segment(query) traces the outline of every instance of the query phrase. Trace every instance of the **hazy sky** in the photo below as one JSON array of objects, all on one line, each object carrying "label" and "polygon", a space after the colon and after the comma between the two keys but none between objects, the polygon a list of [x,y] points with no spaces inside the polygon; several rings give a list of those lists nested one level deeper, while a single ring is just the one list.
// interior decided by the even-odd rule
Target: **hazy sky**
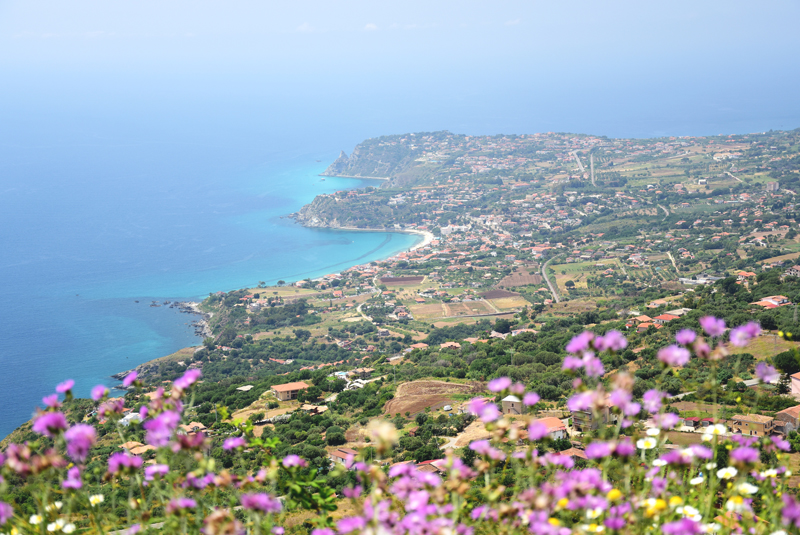
[{"label": "hazy sky", "polygon": [[[560,110],[569,101],[590,107],[608,106],[612,115],[625,112],[626,100],[639,102],[636,114],[646,113],[645,100],[652,92],[655,106],[673,106],[676,112],[700,101],[719,112],[757,108],[760,101],[783,102],[797,112],[795,88],[800,80],[796,54],[800,51],[800,2],[706,1],[650,2],[418,1],[386,2],[283,1],[75,0],[0,0],[0,67],[6,74],[3,92],[26,103],[53,102],[53,90],[102,94],[121,91],[180,99],[189,83],[196,92],[247,98],[258,95],[306,97],[322,108],[350,96],[367,100],[378,92],[386,95],[385,105],[425,101],[431,106],[485,114],[485,125],[497,116],[511,126],[508,109],[492,109],[500,102],[523,103],[529,96]],[[630,98],[611,98],[629,92]]]},{"label": "hazy sky", "polygon": [[635,74],[625,69],[660,63],[664,69],[686,66],[698,68],[737,67],[745,73],[763,61],[772,64],[794,59],[800,40],[796,27],[800,14],[800,2],[717,2],[692,0],[688,2],[492,2],[445,1],[361,2],[302,1],[282,2],[254,1],[96,0],[21,0],[0,2],[0,59],[3,64],[33,68],[133,68],[236,69],[272,68],[301,73],[308,68],[367,74],[373,70],[449,70],[470,65],[478,70],[491,72],[492,65],[525,69],[541,67],[556,71],[562,68],[612,69],[621,75]]}]

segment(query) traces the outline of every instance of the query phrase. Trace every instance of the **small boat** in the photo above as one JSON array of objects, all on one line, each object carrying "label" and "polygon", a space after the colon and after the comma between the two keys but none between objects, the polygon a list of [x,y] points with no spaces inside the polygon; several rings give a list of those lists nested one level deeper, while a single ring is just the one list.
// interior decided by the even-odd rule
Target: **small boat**
[{"label": "small boat", "polygon": [[322,179],[321,177],[321,181],[325,181],[325,180],[324,176]]}]

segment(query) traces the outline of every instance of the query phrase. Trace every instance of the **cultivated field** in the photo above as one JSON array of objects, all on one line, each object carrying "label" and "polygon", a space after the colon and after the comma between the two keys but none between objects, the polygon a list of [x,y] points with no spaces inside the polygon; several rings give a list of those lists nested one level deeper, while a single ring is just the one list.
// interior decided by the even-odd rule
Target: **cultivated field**
[{"label": "cultivated field", "polygon": [[520,296],[515,296],[513,297],[504,298],[496,299],[492,299],[491,302],[495,307],[501,310],[512,310],[520,309],[528,305],[529,303],[526,299]]},{"label": "cultivated field", "polygon": [[500,280],[497,285],[501,287],[508,288],[519,286],[538,285],[543,282],[540,274],[532,269],[522,269],[516,271]]},{"label": "cultivated field", "polygon": [[380,282],[388,287],[393,286],[409,286],[421,284],[425,278],[424,276],[410,276],[406,277],[385,277],[379,280]]},{"label": "cultivated field", "polygon": [[468,301],[470,302],[454,303],[445,303],[444,306],[446,316],[456,316],[482,314],[490,314],[496,312],[489,304],[484,301]]},{"label": "cultivated field", "polygon": [[441,381],[422,380],[402,384],[398,387],[394,398],[388,401],[385,406],[385,413],[391,415],[400,414],[404,415],[408,411],[412,417],[427,408],[437,409],[452,403],[452,395],[457,394],[466,394],[482,392],[482,385],[477,383],[467,384],[450,383]]}]

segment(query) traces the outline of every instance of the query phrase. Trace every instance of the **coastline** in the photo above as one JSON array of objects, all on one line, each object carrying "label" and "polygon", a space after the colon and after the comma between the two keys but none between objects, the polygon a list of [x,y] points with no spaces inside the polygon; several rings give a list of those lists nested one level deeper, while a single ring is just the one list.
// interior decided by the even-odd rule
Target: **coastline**
[{"label": "coastline", "polygon": [[343,178],[363,179],[366,180],[375,180],[388,181],[392,178],[384,177],[373,177],[363,176],[341,175],[333,175],[319,174],[318,176],[324,177]]},{"label": "coastline", "polygon": [[[403,233],[406,234],[415,234],[423,237],[422,240],[408,248],[406,252],[411,252],[429,245],[435,240],[435,236],[431,232],[414,229],[384,229],[368,228],[346,227],[314,227],[317,228],[326,228],[332,230],[360,231],[367,232]],[[390,258],[390,256],[385,258]]]},{"label": "coastline", "polygon": [[[213,336],[209,323],[209,320],[213,317],[213,313],[205,312],[200,309],[200,303],[193,301],[182,301],[172,303],[172,308],[177,308],[179,312],[201,316],[192,324],[195,328],[195,333],[201,340],[200,344],[188,347],[194,349],[202,345],[202,339]],[[330,230],[373,232],[413,234],[421,237],[420,241],[401,252],[411,252],[429,245],[435,240],[434,234],[428,231],[413,229],[388,229],[345,227],[315,227]],[[126,376],[135,370],[140,373],[152,367],[156,361],[164,360],[165,356],[161,356],[144,362],[132,369],[112,374],[110,377],[121,381]],[[127,390],[120,385],[113,387],[114,390]],[[395,253],[380,260],[385,260],[400,253]],[[354,264],[351,268],[362,264]]]}]

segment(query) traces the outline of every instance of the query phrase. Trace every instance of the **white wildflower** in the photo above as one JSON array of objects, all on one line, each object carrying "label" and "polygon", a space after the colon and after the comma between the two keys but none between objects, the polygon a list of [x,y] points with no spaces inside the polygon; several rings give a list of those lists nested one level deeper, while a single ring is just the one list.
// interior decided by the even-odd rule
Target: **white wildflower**
[{"label": "white wildflower", "polygon": [[653,449],[657,446],[657,441],[651,437],[646,437],[648,438],[638,440],[636,443],[637,448],[639,449],[648,450]]},{"label": "white wildflower", "polygon": [[652,464],[656,467],[662,467],[668,464],[667,463],[665,460],[661,459],[655,459]]},{"label": "white wildflower", "polygon": [[586,517],[589,519],[595,519],[599,517],[603,513],[603,509],[601,508],[596,508],[592,509],[588,509],[586,512]]},{"label": "white wildflower", "polygon": [[37,525],[42,523],[43,519],[41,515],[32,515],[29,520],[29,523],[33,525]]},{"label": "white wildflower", "polygon": [[713,440],[713,435],[712,435],[708,433],[704,433],[701,437],[702,441],[707,442],[709,442]]},{"label": "white wildflower", "polygon": [[102,494],[95,494],[97,495],[93,495],[89,496],[89,501],[91,506],[95,506],[99,504],[104,502],[104,495]]},{"label": "white wildflower", "polygon": [[647,435],[653,437],[657,436],[660,434],[660,430],[657,428],[649,428],[645,431]]},{"label": "white wildflower", "polygon": [[685,505],[687,506],[678,507],[676,510],[677,513],[682,515],[685,517],[698,522],[703,519],[702,517],[697,509],[691,506]]},{"label": "white wildflower", "polygon": [[695,486],[700,484],[704,482],[704,477],[702,476],[698,476],[696,477],[691,479],[689,482],[690,485]]},{"label": "white wildflower", "polygon": [[725,426],[721,424],[716,424],[714,425],[709,427],[707,432],[708,432],[713,435],[724,435],[728,432]]},{"label": "white wildflower", "polygon": [[743,512],[748,510],[748,506],[744,500],[741,496],[733,496],[726,502],[725,506],[727,510],[732,512],[739,513]]},{"label": "white wildflower", "polygon": [[736,488],[739,493],[747,495],[752,495],[759,491],[758,487],[747,482],[739,483]]},{"label": "white wildflower", "polygon": [[65,533],[69,534],[73,533],[76,529],[76,525],[72,523],[68,523],[70,524],[66,524],[62,529],[62,532]]},{"label": "white wildflower", "polygon": [[45,509],[47,512],[51,512],[55,510],[59,510],[62,508],[63,504],[61,501],[57,501],[52,504],[46,506]]},{"label": "white wildflower", "polygon": [[734,467],[728,467],[724,468],[717,471],[717,476],[721,479],[729,479],[733,478],[738,474],[738,470]]}]

